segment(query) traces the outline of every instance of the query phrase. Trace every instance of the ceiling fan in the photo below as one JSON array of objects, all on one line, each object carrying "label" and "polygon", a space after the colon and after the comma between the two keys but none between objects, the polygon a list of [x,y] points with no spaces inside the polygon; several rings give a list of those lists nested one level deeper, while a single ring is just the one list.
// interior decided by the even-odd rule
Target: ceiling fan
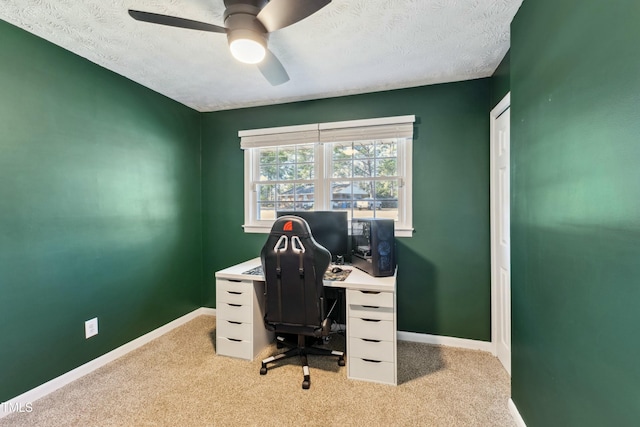
[{"label": "ceiling fan", "polygon": [[256,64],[263,75],[274,86],[282,84],[289,80],[289,76],[281,63],[273,53],[268,49],[267,44],[270,33],[296,23],[313,14],[331,2],[330,0],[224,0],[225,7],[224,18],[224,26],[219,26],[207,23],[176,17],[128,9],[129,15],[139,21],[182,28],[226,34],[232,56],[243,63]]}]

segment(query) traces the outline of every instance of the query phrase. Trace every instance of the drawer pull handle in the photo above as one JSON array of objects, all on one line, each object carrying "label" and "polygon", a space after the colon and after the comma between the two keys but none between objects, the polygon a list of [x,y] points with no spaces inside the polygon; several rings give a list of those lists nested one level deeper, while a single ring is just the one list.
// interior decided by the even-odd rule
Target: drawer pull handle
[{"label": "drawer pull handle", "polygon": [[242,324],[241,322],[233,321],[226,321],[229,323],[238,325]]},{"label": "drawer pull handle", "polygon": [[382,293],[379,291],[359,291],[365,294],[374,294],[376,295]]},{"label": "drawer pull handle", "polygon": [[236,342],[240,342],[242,341],[241,339],[227,338],[228,340]]},{"label": "drawer pull handle", "polygon": [[374,309],[378,309],[381,307],[379,306],[363,305],[361,306],[364,308]]},{"label": "drawer pull handle", "polygon": [[382,320],[376,319],[372,319],[362,318],[363,321],[370,322],[379,322]]},{"label": "drawer pull handle", "polygon": [[361,359],[366,362],[373,363],[381,363],[381,361],[369,359],[363,359],[365,358]]},{"label": "drawer pull handle", "polygon": [[233,291],[226,291],[230,294],[237,295],[241,295],[242,293],[243,292]]},{"label": "drawer pull handle", "polygon": [[243,305],[239,304],[238,304],[226,303],[230,306],[234,307],[238,308],[236,307],[240,307]]},{"label": "drawer pull handle", "polygon": [[232,279],[226,279],[230,282],[233,282],[238,283],[242,282],[242,280]]},{"label": "drawer pull handle", "polygon": [[362,338],[363,341],[368,342],[379,343],[382,341],[380,340],[370,339]]}]

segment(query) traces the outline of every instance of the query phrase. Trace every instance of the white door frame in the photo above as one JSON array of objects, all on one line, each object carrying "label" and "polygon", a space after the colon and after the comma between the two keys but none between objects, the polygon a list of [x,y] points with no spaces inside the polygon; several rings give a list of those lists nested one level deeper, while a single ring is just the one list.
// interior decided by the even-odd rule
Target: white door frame
[{"label": "white door frame", "polygon": [[497,236],[495,224],[496,218],[494,210],[495,196],[494,167],[495,169],[494,149],[495,123],[498,117],[510,107],[510,91],[492,110],[490,114],[490,194],[491,212],[490,216],[491,238],[491,346],[493,355],[497,356],[498,337],[497,334],[498,307],[497,276],[497,264],[496,260]]}]

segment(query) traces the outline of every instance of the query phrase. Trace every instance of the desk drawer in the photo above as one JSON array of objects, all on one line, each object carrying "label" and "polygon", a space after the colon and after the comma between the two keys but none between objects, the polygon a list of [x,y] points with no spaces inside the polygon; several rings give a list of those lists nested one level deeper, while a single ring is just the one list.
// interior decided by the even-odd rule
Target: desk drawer
[{"label": "desk drawer", "polygon": [[394,363],[381,361],[367,360],[361,358],[348,356],[348,367],[349,378],[396,385],[396,367]]},{"label": "desk drawer", "polygon": [[372,320],[354,317],[350,317],[348,320],[347,329],[349,337],[353,337],[376,340],[389,341],[393,342],[396,332],[394,329],[394,325],[393,321],[383,320]]},{"label": "desk drawer", "polygon": [[393,293],[389,292],[365,291],[349,289],[347,291],[347,298],[348,304],[377,307],[387,307],[394,308],[394,297]]},{"label": "desk drawer", "polygon": [[238,322],[252,324],[253,315],[251,305],[245,305],[223,302],[220,303],[217,303],[216,312],[218,318],[224,320],[229,320]]},{"label": "desk drawer", "polygon": [[248,341],[235,340],[224,337],[218,336],[216,340],[216,353],[220,355],[235,357],[250,360],[252,360],[252,343]]},{"label": "desk drawer", "polygon": [[221,319],[217,319],[216,331],[216,335],[222,337],[251,342],[253,337],[253,328],[252,324],[248,323],[244,323]]},{"label": "desk drawer", "polygon": [[393,320],[394,316],[394,309],[389,307],[375,307],[359,305],[349,304],[349,317],[357,317],[369,319],[384,320]]},{"label": "desk drawer", "polygon": [[388,362],[394,362],[394,347],[393,342],[389,341],[370,340],[354,337],[349,338],[349,344],[348,355],[353,357],[365,359],[370,359]]},{"label": "desk drawer", "polygon": [[253,292],[253,287],[251,282],[235,282],[222,279],[218,279],[216,282],[216,302],[223,302],[239,304],[250,304]]}]

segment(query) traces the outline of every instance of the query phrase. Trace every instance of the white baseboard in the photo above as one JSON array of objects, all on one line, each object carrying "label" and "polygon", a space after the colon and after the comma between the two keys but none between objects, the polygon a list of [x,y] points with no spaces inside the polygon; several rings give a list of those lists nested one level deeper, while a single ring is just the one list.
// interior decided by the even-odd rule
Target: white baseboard
[{"label": "white baseboard", "polygon": [[517,426],[518,427],[526,427],[526,425],[517,408],[515,404],[511,398],[510,398],[508,402],[508,408]]},{"label": "white baseboard", "polygon": [[214,308],[202,307],[197,310],[193,311],[196,312],[197,312],[196,317],[200,315],[216,316],[216,309]]},{"label": "white baseboard", "polygon": [[397,339],[399,340],[423,343],[437,345],[484,351],[492,353],[494,345],[490,342],[443,336],[425,334],[412,332],[398,331],[397,334]]},{"label": "white baseboard", "polygon": [[202,315],[215,315],[216,309],[202,307],[191,312],[117,348],[70,371],[41,385],[5,402],[0,403],[0,419],[18,410],[30,411],[33,402],[74,381],[142,346],[176,328]]}]

